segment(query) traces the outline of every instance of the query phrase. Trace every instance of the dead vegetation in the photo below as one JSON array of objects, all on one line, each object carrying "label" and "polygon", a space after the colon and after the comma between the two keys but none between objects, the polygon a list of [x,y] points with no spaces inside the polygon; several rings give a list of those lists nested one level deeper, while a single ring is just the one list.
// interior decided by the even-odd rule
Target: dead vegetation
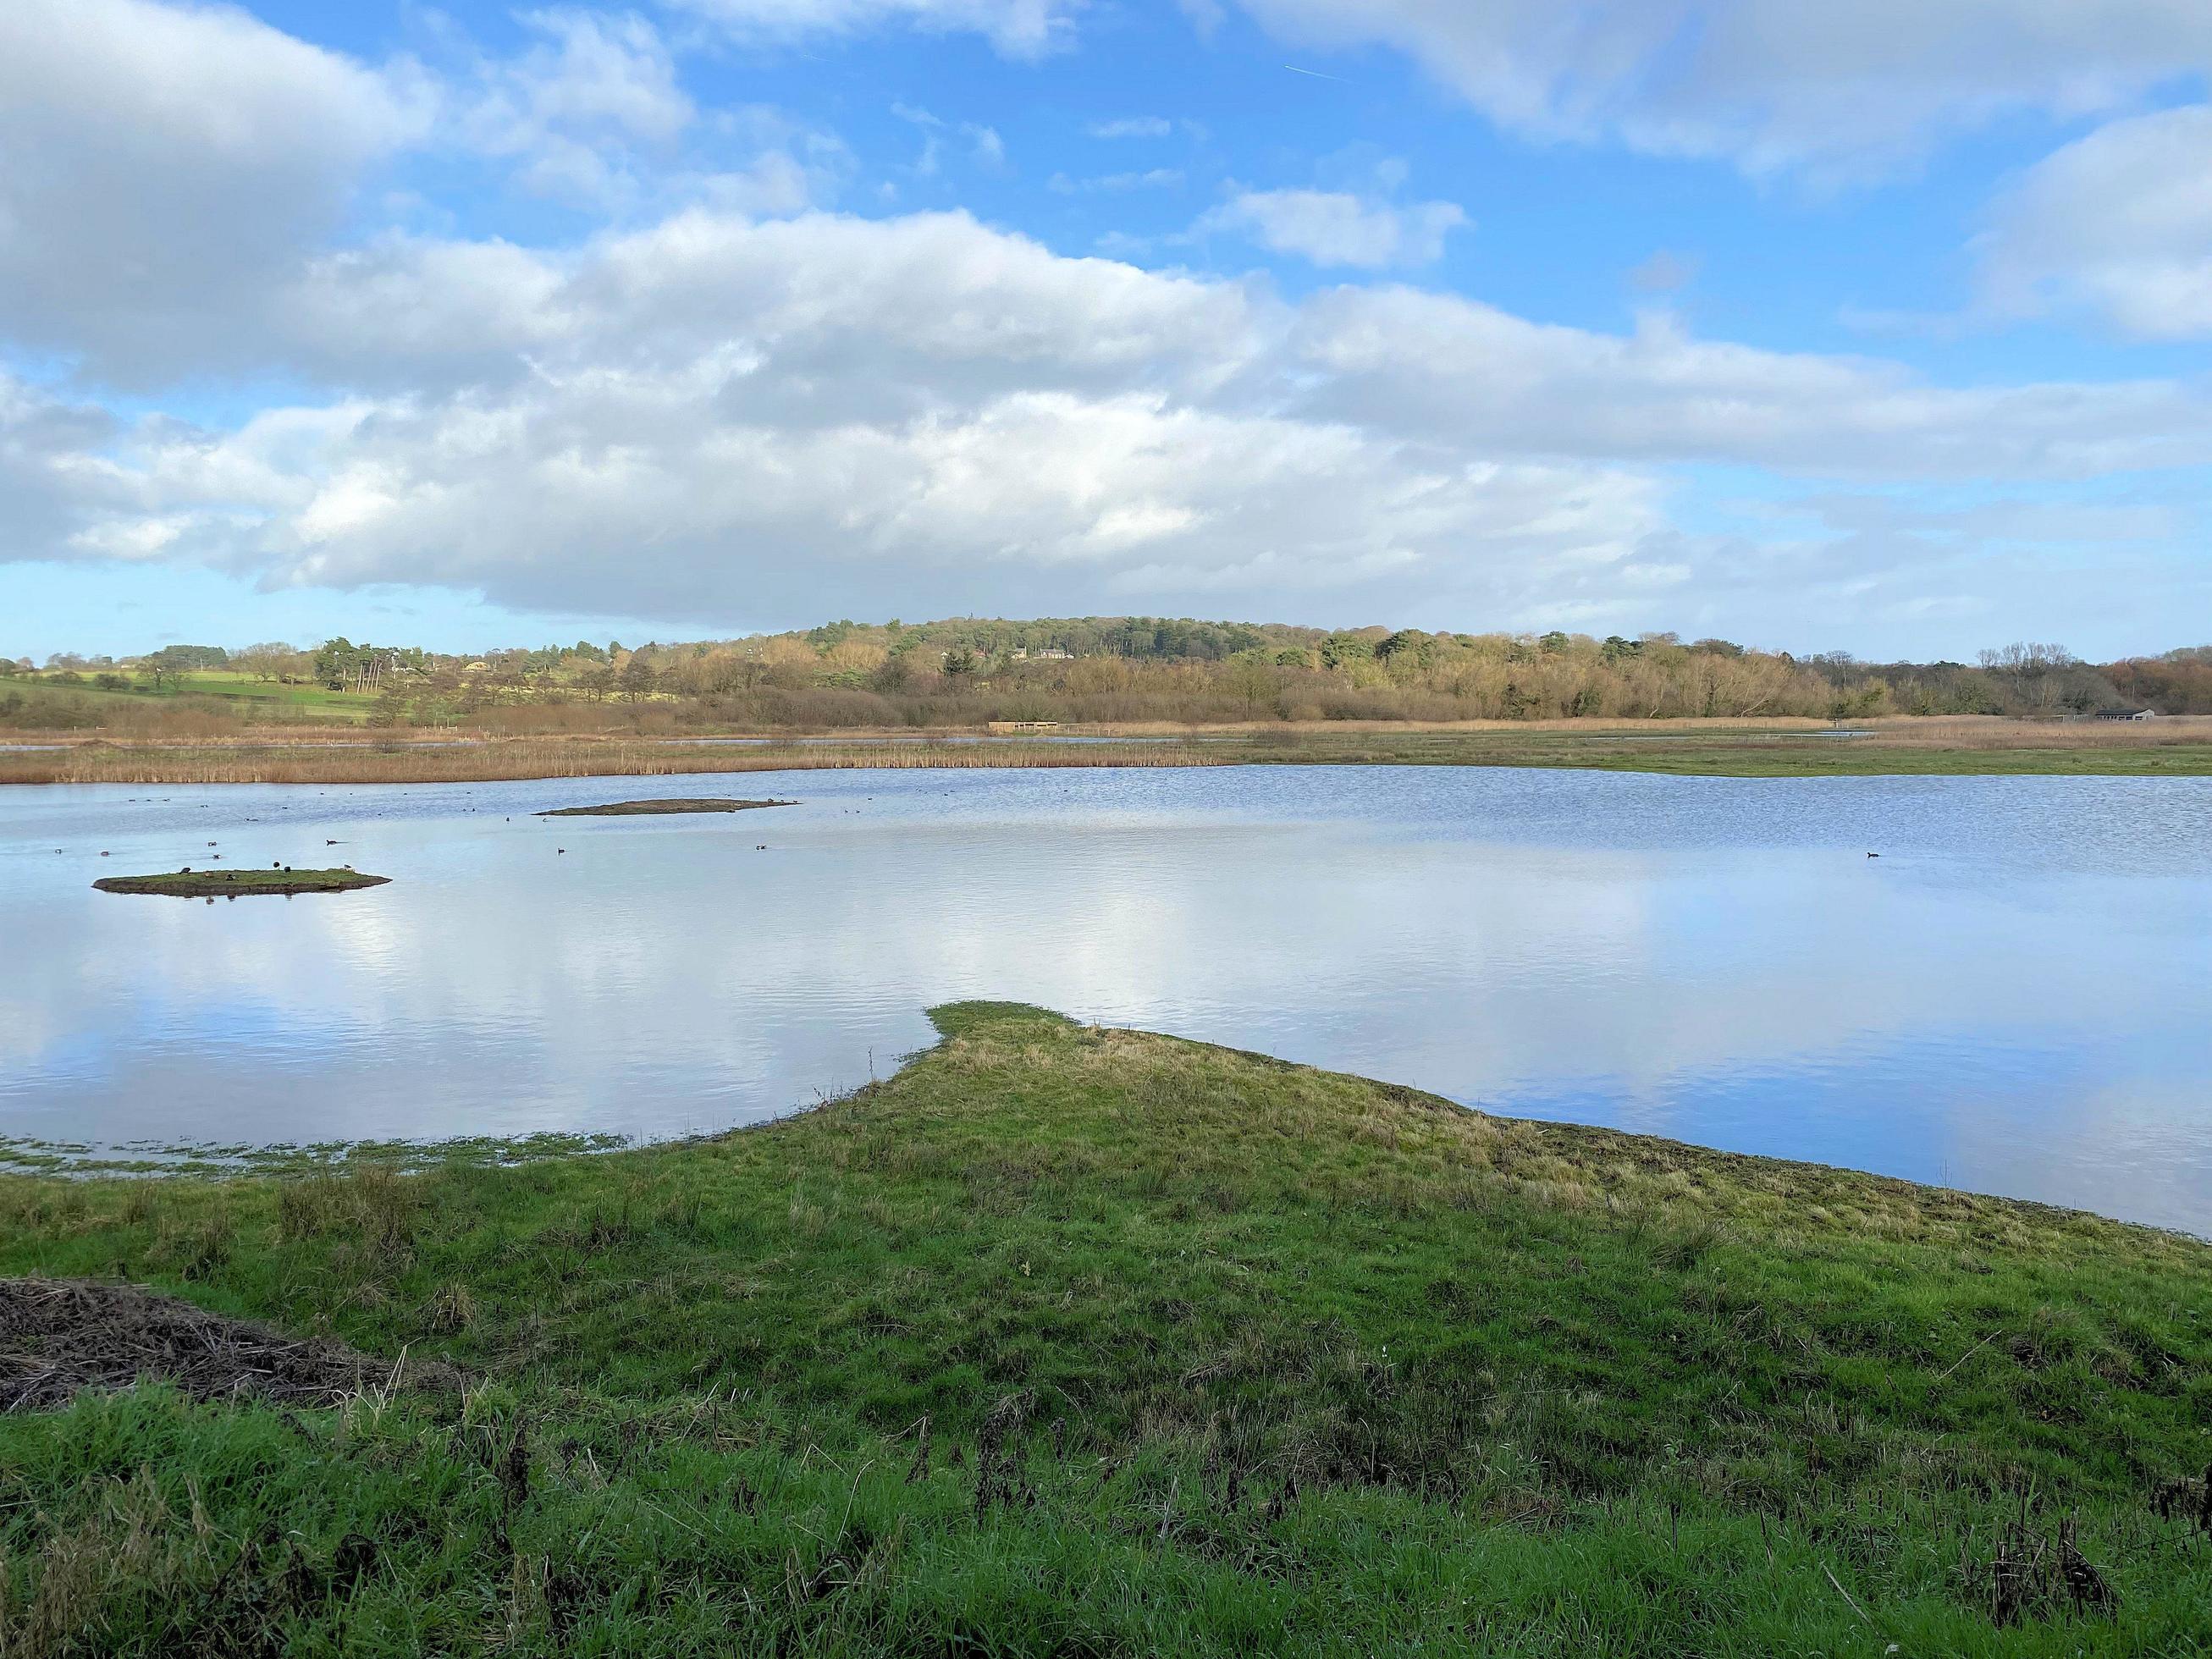
[{"label": "dead vegetation", "polygon": [[2069,1613],[2109,1616],[2118,1604],[2105,1574],[2082,1554],[2076,1542],[2076,1523],[2071,1515],[2060,1519],[2047,1536],[2033,1524],[2024,1499],[2021,1516],[1999,1533],[1986,1562],[1973,1559],[1971,1539],[1960,1570],[1968,1600],[1984,1607],[1994,1625],[2001,1629],[2033,1620],[2046,1620]]},{"label": "dead vegetation", "polygon": [[444,1385],[453,1380],[449,1367],[389,1362],[328,1340],[296,1340],[255,1322],[228,1318],[133,1285],[74,1280],[0,1279],[0,1412],[54,1409],[88,1389],[120,1389],[147,1381],[166,1382],[199,1401],[244,1397],[300,1405],[325,1405],[398,1382]]}]

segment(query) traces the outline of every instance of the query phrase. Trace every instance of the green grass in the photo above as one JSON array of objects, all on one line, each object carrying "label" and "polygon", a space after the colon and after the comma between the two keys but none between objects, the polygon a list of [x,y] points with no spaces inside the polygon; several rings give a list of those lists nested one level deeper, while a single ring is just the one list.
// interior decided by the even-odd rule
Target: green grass
[{"label": "green grass", "polygon": [[373,692],[333,691],[322,684],[274,682],[235,671],[205,671],[181,676],[174,683],[175,695],[210,696],[238,707],[250,717],[264,717],[272,713],[309,713],[339,722],[365,721],[377,699]]},{"label": "green grass", "polygon": [[[6,1655],[281,1652],[1146,1654],[1279,1651],[1718,1654],[2207,1653],[2212,1540],[2153,1497],[2212,1463],[2212,1248],[2091,1217],[1586,1129],[1486,1118],[1406,1090],[1000,1004],[939,1010],[945,1041],[887,1081],[805,1116],[719,1139],[591,1157],[213,1181],[0,1180],[0,1273],[130,1276],[230,1312],[470,1372],[462,1398],[390,1389],[328,1412],[191,1403],[156,1386],[0,1421],[0,1605]],[[2061,1537],[2092,1565],[2112,1603],[2063,1589]]]},{"label": "green grass", "polygon": [[322,686],[276,684],[234,673],[201,673],[171,678],[157,690],[149,676],[122,672],[125,685],[112,688],[99,686],[96,674],[87,672],[76,684],[39,673],[0,679],[0,731],[30,733],[97,731],[144,736],[160,732],[198,736],[244,721],[269,726],[355,726],[367,721],[376,700],[368,695],[331,692]]}]

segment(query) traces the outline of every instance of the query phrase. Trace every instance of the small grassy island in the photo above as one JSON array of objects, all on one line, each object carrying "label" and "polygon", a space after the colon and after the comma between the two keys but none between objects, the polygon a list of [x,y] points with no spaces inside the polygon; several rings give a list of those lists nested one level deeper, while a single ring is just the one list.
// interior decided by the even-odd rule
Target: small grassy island
[{"label": "small grassy island", "polygon": [[639,816],[724,813],[795,805],[786,800],[696,798],[640,800],[591,806],[545,810],[536,815],[548,817]]},{"label": "small grassy island", "polygon": [[135,877],[100,878],[92,884],[105,892],[189,897],[236,896],[245,895],[292,895],[347,891],[387,884],[391,878],[342,869],[305,870],[284,868],[181,871],[171,873]]},{"label": "small grassy island", "polygon": [[1587,1128],[1482,1116],[1413,1091],[1001,1004],[938,1010],[944,1042],[887,1079],[803,1116],[708,1140],[502,1167],[477,1160],[294,1176],[134,1182],[0,1176],[0,1626],[9,1655],[205,1651],[687,1654],[2206,1654],[2212,1596],[2212,1245],[2087,1215]]}]

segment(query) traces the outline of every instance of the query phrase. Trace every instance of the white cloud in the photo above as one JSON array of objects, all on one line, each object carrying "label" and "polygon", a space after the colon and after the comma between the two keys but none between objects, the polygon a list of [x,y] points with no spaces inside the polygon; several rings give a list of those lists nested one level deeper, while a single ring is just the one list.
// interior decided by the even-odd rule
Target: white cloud
[{"label": "white cloud", "polygon": [[198,352],[211,320],[231,313],[301,246],[336,223],[364,166],[422,134],[429,122],[428,101],[404,74],[378,72],[294,39],[228,7],[186,9],[137,0],[10,0],[0,8],[0,332],[19,343],[82,353],[101,372],[142,382]]},{"label": "white cloud", "polygon": [[977,165],[993,172],[1004,168],[1007,157],[1001,136],[993,127],[975,122],[950,122],[927,109],[896,101],[891,106],[891,113],[922,131],[925,144],[912,169],[922,177],[935,176],[942,164],[941,136],[956,133],[968,143],[970,159]]},{"label": "white cloud", "polygon": [[1088,0],[668,0],[720,24],[741,39],[763,41],[793,40],[821,33],[850,33],[894,25],[939,33],[972,33],[986,36],[1000,52],[1010,57],[1033,58],[1072,44],[1076,18]]},{"label": "white cloud", "polygon": [[1931,386],[1893,362],[1778,351],[1692,338],[1665,312],[1647,313],[1634,334],[1620,335],[1537,324],[1474,301],[1403,289],[1342,289],[1319,297],[1301,313],[1291,344],[1313,412],[1384,429],[1538,453],[1763,465],[1807,475],[1913,477],[2090,477],[2145,467],[2202,465],[2212,457],[2212,401],[2175,381],[2052,383],[1958,389]]},{"label": "white cloud", "polygon": [[716,611],[794,619],[823,612],[1195,604],[1231,610],[1327,591],[1329,608],[1381,611],[1416,601],[1528,615],[1544,604],[1620,605],[1632,589],[1692,595],[1850,578],[1893,598],[1934,536],[1913,530],[1754,552],[1674,527],[1669,465],[1711,459],[1796,476],[2033,479],[2212,460],[2212,406],[2174,384],[1945,390],[1884,362],[1769,352],[1692,338],[1661,315],[1628,336],[1537,325],[1472,302],[1405,289],[1336,289],[1291,307],[1259,288],[1062,256],[956,213],[873,221],[818,213],[765,222],[697,208],[558,255],[494,244],[395,240],[320,263],[290,300],[301,364],[317,376],[385,389],[322,405],[270,410],[228,432],[151,419],[127,428],[18,386],[0,428],[0,468],[48,557],[202,557],[279,584],[448,584],[515,607],[685,617]]},{"label": "white cloud", "polygon": [[1979,248],[1984,299],[1996,312],[2017,315],[2080,308],[2103,316],[2128,334],[2154,340],[2212,337],[2212,106],[2199,104],[2116,121],[2058,150],[2033,168],[1998,204]]},{"label": "white cloud", "polygon": [[[440,77],[411,64],[376,70],[275,31],[239,11],[116,0],[25,0],[0,6],[0,346],[57,353],[96,380],[138,389],[196,374],[297,368],[353,384],[396,383],[403,364],[446,358],[507,374],[538,333],[528,315],[559,262],[496,242],[441,241],[387,231],[334,252],[329,246],[362,182],[381,162],[413,149],[495,161],[526,186],[599,207],[696,200],[727,214],[794,213],[832,197],[854,165],[842,143],[760,107],[723,108],[703,119],[679,86],[668,46],[641,18],[558,10],[524,14],[532,40],[509,59],[461,52]],[[347,332],[366,318],[397,355],[382,363]],[[968,128],[980,156],[1002,153],[994,132]]]},{"label": "white cloud", "polygon": [[[0,316],[20,343],[82,356],[94,377],[238,388],[270,374],[305,390],[242,421],[118,416],[71,392],[0,377],[0,558],[205,561],[276,584],[447,583],[522,608],[690,617],[1163,605],[1192,594],[1227,612],[1323,590],[1340,615],[1456,599],[1459,614],[1619,605],[1634,589],[1691,599],[1818,576],[1911,601],[1913,562],[1972,536],[1901,524],[1836,526],[1762,550],[1683,528],[1681,463],[1756,467],[1785,478],[2041,480],[2212,465],[2212,408],[2202,389],[2169,380],[1948,388],[1884,360],[1770,351],[1697,338],[1662,311],[1628,333],[1541,325],[1476,301],[1401,288],[1340,288],[1289,303],[1269,286],[1066,256],[959,212],[866,219],[811,208],[852,163],[837,143],[759,112],[695,112],[657,33],[635,21],[540,13],[520,58],[468,64],[431,97],[410,71],[369,69],[289,40],[239,13],[82,0],[57,27],[52,0],[0,10]],[[525,172],[580,147],[592,162],[567,182],[624,199],[617,228],[553,246],[390,230],[334,242],[354,183],[407,144],[456,142]],[[1463,216],[1448,203],[1402,204],[1404,167],[1356,151],[1323,165],[1317,191],[1251,192],[1224,206],[1218,224],[1316,261],[1370,270],[1432,260]],[[845,27],[921,7],[749,7]],[[992,156],[997,133],[914,112],[923,131]],[[631,159],[665,147],[684,154],[647,189],[629,190]],[[947,21],[1073,13],[977,5],[926,9]],[[2065,544],[2095,543],[2099,520],[2075,516]],[[2194,222],[2162,207],[2129,225]],[[121,28],[151,19],[155,50]],[[1135,173],[1097,185],[1166,184]]]},{"label": "white cloud", "polygon": [[1258,21],[1288,41],[1321,47],[1386,46],[1404,52],[1502,125],[1542,138],[1616,138],[1653,154],[1729,158],[1755,173],[1803,165],[1844,173],[1896,166],[1941,138],[2023,110],[2069,117],[2123,108],[2163,83],[2212,70],[2212,8],[2187,0],[1865,0],[1849,5],[1817,5],[1798,0],[1237,0]]},{"label": "white cloud", "polygon": [[672,55],[657,31],[645,19],[563,9],[525,14],[523,21],[538,38],[513,60],[483,62],[477,70],[479,82],[457,118],[463,143],[483,153],[518,161],[521,184],[538,193],[591,204],[616,200],[636,189],[627,166],[632,145],[668,148],[690,127],[697,112],[678,83]]},{"label": "white cloud", "polygon": [[75,405],[0,371],[0,556],[43,556],[87,526],[90,512],[116,497],[100,475],[93,457],[113,435],[118,423],[104,410],[90,405]]},{"label": "white cloud", "polygon": [[644,615],[758,606],[793,615],[854,593],[895,609],[1056,594],[1101,606],[1134,584],[1151,592],[1353,586],[1364,571],[1424,569],[1456,582],[1492,561],[1516,582],[1535,578],[1548,558],[1626,547],[1658,525],[1651,481],[1608,471],[1498,463],[1430,466],[1344,428],[1174,407],[1155,396],[1021,392],[911,420],[805,427],[785,422],[772,396],[756,410],[744,386],[714,368],[694,375],[538,383],[494,408],[464,399],[436,409],[383,410],[306,507],[271,520],[270,552],[289,579],[346,585],[395,579],[480,586],[495,599],[526,605],[605,594],[615,549],[628,605]]},{"label": "white cloud", "polygon": [[1047,179],[1047,187],[1058,194],[1098,192],[1121,194],[1144,190],[1182,188],[1187,177],[1180,168],[1157,168],[1137,172],[1127,172],[1079,179],[1057,172]]},{"label": "white cloud", "polygon": [[1103,140],[1155,139],[1169,137],[1174,130],[1173,124],[1164,118],[1148,116],[1127,118],[1093,123],[1086,129],[1091,137]]},{"label": "white cloud", "polygon": [[1342,193],[1308,189],[1242,192],[1207,215],[1198,228],[1200,232],[1224,231],[1244,234],[1271,251],[1293,254],[1322,266],[1376,270],[1426,265],[1441,257],[1448,234],[1466,225],[1468,217],[1460,207],[1443,201],[1398,205]]}]

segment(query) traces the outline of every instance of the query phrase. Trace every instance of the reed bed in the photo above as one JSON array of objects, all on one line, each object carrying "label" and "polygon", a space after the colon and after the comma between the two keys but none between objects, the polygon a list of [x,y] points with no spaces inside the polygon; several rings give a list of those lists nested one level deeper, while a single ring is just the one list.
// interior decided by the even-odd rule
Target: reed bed
[{"label": "reed bed", "polygon": [[482,781],[586,776],[649,776],[799,770],[1096,767],[1179,767],[1221,763],[1234,757],[1170,742],[1109,745],[937,744],[822,744],[737,748],[565,738],[502,741],[446,749],[380,748],[340,744],[247,750],[205,744],[118,747],[91,745],[29,753],[0,754],[0,783],[240,784],[253,783],[377,784]]},{"label": "reed bed", "polygon": [[581,776],[647,776],[830,769],[1190,767],[1247,763],[1478,765],[1589,768],[1729,775],[1817,775],[1845,772],[2212,775],[2212,717],[2131,724],[1936,718],[1884,720],[1840,730],[1814,721],[1333,723],[1324,726],[1081,728],[1060,735],[1116,738],[1111,743],[1071,743],[1050,738],[974,740],[974,734],[884,732],[812,740],[782,732],[752,744],[603,736],[501,737],[470,733],[365,740],[340,732],[122,744],[100,741],[0,754],[0,783],[222,784],[463,782]]}]

